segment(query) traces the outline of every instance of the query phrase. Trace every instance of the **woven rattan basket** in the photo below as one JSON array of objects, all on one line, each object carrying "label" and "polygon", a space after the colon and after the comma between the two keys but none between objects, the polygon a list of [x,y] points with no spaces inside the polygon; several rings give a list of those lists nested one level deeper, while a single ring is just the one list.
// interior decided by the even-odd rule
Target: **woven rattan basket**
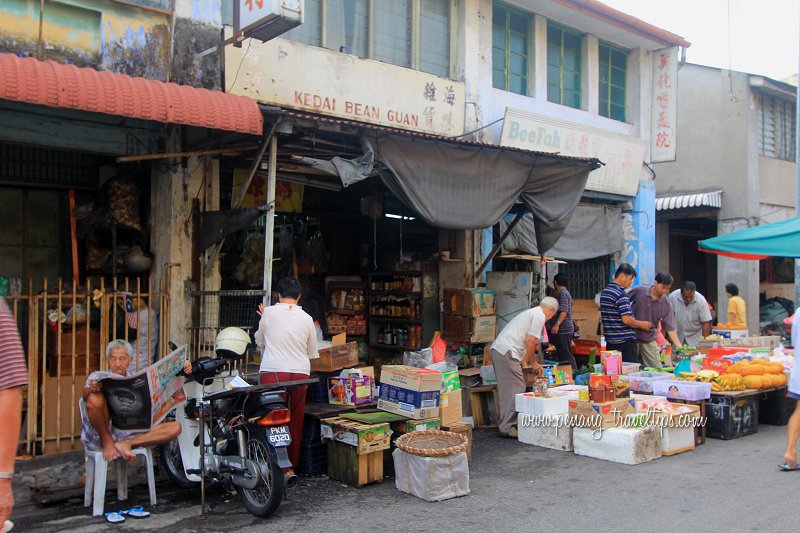
[{"label": "woven rattan basket", "polygon": [[423,431],[415,431],[404,434],[397,439],[396,446],[401,450],[410,454],[428,457],[443,457],[466,451],[468,445],[468,441],[466,437],[456,433],[438,430],[425,430]]}]

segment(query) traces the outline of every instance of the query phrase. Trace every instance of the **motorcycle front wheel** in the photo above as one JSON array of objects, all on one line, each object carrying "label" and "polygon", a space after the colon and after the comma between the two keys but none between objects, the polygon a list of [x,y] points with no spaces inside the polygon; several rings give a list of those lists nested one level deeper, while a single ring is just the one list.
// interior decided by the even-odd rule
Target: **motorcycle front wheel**
[{"label": "motorcycle front wheel", "polygon": [[284,493],[284,477],[281,468],[273,461],[269,452],[270,447],[265,436],[262,431],[250,431],[247,442],[247,457],[256,463],[261,473],[261,478],[257,487],[251,490],[237,487],[244,505],[251,514],[262,518],[270,516],[279,506]]},{"label": "motorcycle front wheel", "polygon": [[172,440],[159,446],[159,456],[161,465],[171,480],[180,487],[185,488],[193,488],[200,485],[200,481],[193,481],[188,478],[185,473],[179,444],[177,439]]}]

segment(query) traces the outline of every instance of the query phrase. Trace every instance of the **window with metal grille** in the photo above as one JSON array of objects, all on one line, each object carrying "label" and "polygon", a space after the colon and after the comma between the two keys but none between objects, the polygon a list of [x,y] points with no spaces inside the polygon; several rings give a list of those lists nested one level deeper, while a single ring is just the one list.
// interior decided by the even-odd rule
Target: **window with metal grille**
[{"label": "window with metal grille", "polygon": [[795,102],[766,95],[760,95],[759,118],[761,133],[759,137],[759,149],[761,155],[788,161],[796,161],[795,112]]},{"label": "window with metal grille", "polygon": [[577,32],[551,22],[547,26],[548,44],[547,56],[548,60],[547,77],[548,83],[548,101],[575,108],[581,108],[581,78],[582,36]]},{"label": "window with metal grille", "polygon": [[559,273],[563,273],[567,275],[569,279],[569,289],[573,299],[587,299],[591,300],[608,285],[610,277],[610,256],[604,256],[579,262],[572,262],[559,265]]},{"label": "window with metal grille", "polygon": [[603,43],[599,47],[599,115],[624,122],[626,118],[626,91],[627,61],[628,51]]},{"label": "window with metal grille", "polygon": [[365,58],[372,59],[445,77],[450,76],[450,0],[304,0],[304,23],[285,34],[287,39],[314,46],[320,46]]},{"label": "window with metal grille", "polygon": [[492,61],[493,79],[493,87],[519,94],[526,95],[528,90],[528,44],[531,15],[499,3],[493,3]]}]

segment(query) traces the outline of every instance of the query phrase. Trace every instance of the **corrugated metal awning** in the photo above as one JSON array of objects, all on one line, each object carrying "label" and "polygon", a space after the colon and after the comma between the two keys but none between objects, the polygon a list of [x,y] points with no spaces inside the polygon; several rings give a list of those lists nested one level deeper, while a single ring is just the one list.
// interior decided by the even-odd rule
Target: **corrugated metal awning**
[{"label": "corrugated metal awning", "polygon": [[0,55],[0,99],[38,105],[107,114],[152,121],[202,127],[258,135],[263,132],[263,116],[256,102],[250,98],[214,91],[92,69],[60,64],[53,61],[43,61],[30,57],[21,58],[8,53]]},{"label": "corrugated metal awning", "polygon": [[722,190],[713,191],[689,193],[679,195],[667,196],[656,199],[656,211],[690,208],[705,207],[720,209],[722,205]]}]

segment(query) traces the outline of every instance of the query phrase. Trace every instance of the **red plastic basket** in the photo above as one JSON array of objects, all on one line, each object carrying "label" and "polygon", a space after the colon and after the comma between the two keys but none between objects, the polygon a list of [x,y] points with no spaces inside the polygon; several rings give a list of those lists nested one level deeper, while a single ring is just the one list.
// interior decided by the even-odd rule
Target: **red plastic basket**
[{"label": "red plastic basket", "polygon": [[581,339],[575,339],[573,342],[573,354],[578,355],[589,356],[592,348],[596,348],[596,352],[599,356],[600,350],[600,343],[596,341],[587,340]]}]

